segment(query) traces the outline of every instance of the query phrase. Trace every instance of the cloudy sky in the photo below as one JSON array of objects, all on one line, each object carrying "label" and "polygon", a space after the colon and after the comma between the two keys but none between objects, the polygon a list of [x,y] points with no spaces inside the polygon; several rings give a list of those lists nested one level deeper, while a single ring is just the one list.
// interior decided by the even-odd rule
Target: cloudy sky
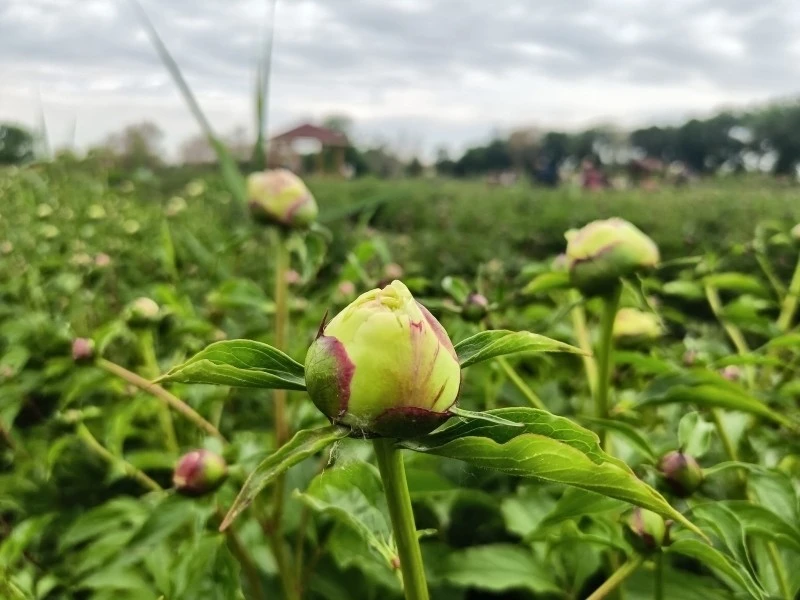
[{"label": "cloudy sky", "polygon": [[[739,106],[800,92],[800,2],[794,0],[405,0],[278,0],[270,117],[273,130],[332,113],[346,113],[354,119],[359,139],[368,142],[383,140],[407,151],[429,151],[442,144],[455,150],[518,124],[570,128],[609,120],[627,126],[653,121],[672,122],[688,116],[706,114],[721,106]],[[41,98],[51,137],[57,145],[70,138],[74,122],[77,144],[85,146],[128,123],[150,118],[166,131],[168,148],[198,131],[126,0],[0,0],[0,119],[37,123]],[[265,27],[266,0],[141,0],[218,132],[251,123],[254,66]]]}]

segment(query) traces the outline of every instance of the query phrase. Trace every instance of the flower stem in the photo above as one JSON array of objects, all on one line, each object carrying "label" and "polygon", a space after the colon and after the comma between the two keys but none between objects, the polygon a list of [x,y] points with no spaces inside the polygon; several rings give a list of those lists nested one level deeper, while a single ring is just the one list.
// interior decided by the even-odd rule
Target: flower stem
[{"label": "flower stem", "polygon": [[788,331],[791,327],[794,318],[798,303],[798,296],[800,296],[800,257],[798,261],[790,283],[788,291],[782,302],[781,311],[777,323],[780,330],[784,332]]},{"label": "flower stem", "polygon": [[399,450],[395,448],[393,440],[377,438],[373,443],[388,505],[397,546],[403,579],[406,600],[428,600],[429,597],[422,558],[406,478],[402,456]]},{"label": "flower stem", "polygon": [[727,432],[722,421],[720,411],[717,409],[711,409],[710,413],[718,434],[729,460],[736,462],[738,459],[738,454],[737,449]]},{"label": "flower stem", "polygon": [[[746,356],[750,351],[744,336],[739,328],[724,319],[722,303],[717,290],[714,286],[706,284],[705,289],[706,296],[713,313],[725,330],[728,336],[731,340],[738,354]],[[749,387],[753,387],[754,383],[754,371],[751,364],[745,367],[746,379]]]},{"label": "flower stem", "polygon": [[206,420],[187,404],[157,384],[153,383],[115,363],[99,357],[96,362],[97,366],[161,400],[168,406],[181,414],[201,429],[225,443],[225,439],[216,427]]},{"label": "flower stem", "polygon": [[664,592],[664,557],[663,553],[658,553],[655,558],[654,600],[663,600],[665,595]]},{"label": "flower stem", "polygon": [[534,408],[542,410],[547,410],[547,408],[538,396],[525,382],[511,365],[507,361],[504,357],[498,357],[496,360],[509,379],[518,389]]},{"label": "flower stem", "polygon": [[792,600],[793,596],[792,596],[786,572],[784,568],[778,548],[774,542],[767,542],[767,549],[770,562],[782,596],[786,600]]},{"label": "flower stem", "polygon": [[[598,360],[598,381],[595,398],[595,408],[596,416],[603,419],[608,418],[609,410],[609,396],[611,375],[613,367],[612,355],[613,351],[613,339],[612,335],[614,322],[618,307],[623,286],[617,285],[615,289],[603,298],[603,310],[601,318],[601,329],[597,352]],[[607,432],[603,431],[600,438],[602,447],[607,450]]]},{"label": "flower stem", "polygon": [[601,600],[623,583],[627,578],[635,572],[638,567],[642,564],[643,560],[641,556],[635,556],[625,563],[618,569],[599,587],[585,600]]},{"label": "flower stem", "polygon": [[585,354],[582,358],[590,391],[593,397],[596,393],[598,374],[598,369],[592,351],[591,340],[588,329],[585,309],[583,305],[578,302],[580,297],[579,293],[575,290],[570,290],[569,302],[574,305],[571,312],[571,316],[575,338],[579,347]]},{"label": "flower stem", "polygon": [[136,467],[123,459],[114,455],[97,440],[83,423],[79,423],[76,428],[76,432],[79,438],[96,454],[112,466],[119,467],[128,475],[137,481],[142,485],[152,491],[163,491],[160,485]]},{"label": "flower stem", "polygon": [[[138,332],[139,349],[144,365],[144,374],[149,378],[156,378],[159,374],[160,370],[155,353],[155,347],[152,329],[148,327]],[[158,413],[159,421],[164,434],[166,447],[174,454],[179,453],[179,447],[173,421],[171,415],[167,406],[160,404]]]}]

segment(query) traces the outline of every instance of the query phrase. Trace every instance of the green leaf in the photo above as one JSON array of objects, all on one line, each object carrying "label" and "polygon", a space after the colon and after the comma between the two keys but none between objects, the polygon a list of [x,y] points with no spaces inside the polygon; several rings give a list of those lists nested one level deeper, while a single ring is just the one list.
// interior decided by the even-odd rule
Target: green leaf
[{"label": "green leaf", "polygon": [[717,407],[754,414],[796,430],[799,427],[797,423],[770,408],[762,402],[752,396],[743,388],[737,384],[730,382],[713,372],[701,370],[694,370],[686,373],[664,376],[654,380],[649,388],[643,394],[638,406],[657,405],[675,403],[686,403],[706,408]]},{"label": "green leaf", "polygon": [[678,437],[680,450],[685,453],[695,458],[701,457],[708,451],[711,441],[711,435],[715,428],[714,424],[705,421],[698,412],[694,411],[683,416],[680,421],[678,427]]},{"label": "green leaf", "polygon": [[522,424],[507,420],[488,412],[476,412],[470,411],[454,406],[449,409],[449,412],[459,418],[470,420],[478,420],[496,424],[504,425],[514,427],[522,427]]},{"label": "green leaf", "polygon": [[454,300],[460,304],[464,304],[466,301],[470,293],[470,287],[463,279],[455,277],[448,276],[443,278],[441,284],[442,289],[450,295]]},{"label": "green leaf", "polygon": [[612,432],[624,438],[638,451],[645,457],[654,462],[657,460],[657,455],[647,438],[641,430],[623,421],[612,419],[603,419],[591,417],[581,417],[580,421],[593,424]]},{"label": "green leaf", "polygon": [[800,531],[792,524],[766,508],[746,501],[738,500],[728,500],[701,504],[693,507],[692,511],[698,518],[710,523],[718,523],[724,521],[723,512],[731,516],[737,523],[740,530],[746,534],[764,538],[797,551],[800,551]]},{"label": "green leaf", "polygon": [[522,289],[522,294],[531,295],[539,294],[556,290],[565,289],[570,287],[569,274],[565,271],[554,271],[539,274]]},{"label": "green leaf", "polygon": [[678,371],[678,368],[673,364],[665,360],[639,352],[620,350],[616,350],[614,354],[614,360],[616,365],[626,365],[632,367],[638,375],[662,375]]},{"label": "green leaf", "polygon": [[800,333],[787,333],[774,338],[765,344],[764,348],[800,348]]},{"label": "green leaf", "polygon": [[250,475],[243,486],[220,527],[220,531],[224,531],[251,503],[258,494],[272,481],[292,466],[313,455],[340,439],[347,437],[351,433],[350,429],[338,426],[329,426],[311,430],[303,430],[297,433],[290,441],[260,463]]},{"label": "green leaf", "polygon": [[156,381],[161,382],[197,383],[259,388],[305,390],[304,371],[303,366],[282,352],[264,343],[248,340],[231,340],[213,343],[184,363],[173,368]]},{"label": "green leaf", "polygon": [[566,352],[578,354],[584,354],[583,350],[538,334],[524,331],[516,332],[505,330],[490,330],[479,333],[456,344],[455,349],[459,358],[462,368],[500,356],[525,352]]},{"label": "green leaf", "polygon": [[452,584],[460,587],[498,592],[515,589],[525,589],[538,594],[557,594],[562,591],[553,579],[552,569],[548,569],[528,548],[506,544],[489,544],[454,552],[448,556],[437,575]]},{"label": "green leaf", "polygon": [[684,280],[676,280],[668,282],[663,285],[661,290],[664,295],[679,297],[688,300],[701,300],[706,296],[702,286],[695,282]]},{"label": "green leaf", "polygon": [[552,526],[567,520],[582,518],[584,515],[619,510],[627,505],[623,502],[578,488],[567,488],[555,506],[544,518],[538,527],[542,528]]},{"label": "green leaf", "polygon": [[718,273],[705,276],[704,283],[714,287],[721,291],[727,291],[742,294],[747,293],[762,296],[769,296],[769,290],[760,280],[752,276],[735,272],[728,272],[724,273]]},{"label": "green leaf", "polygon": [[401,442],[402,446],[412,450],[458,459],[479,467],[495,469],[508,474],[576,487],[646,508],[682,524],[697,533],[703,534],[656,491],[636,476],[625,463],[603,452],[596,435],[565,418],[532,408],[506,408],[487,412],[526,425],[520,428],[477,421],[456,423],[422,438]]},{"label": "green leaf", "polygon": [[734,589],[748,592],[755,599],[765,599],[766,595],[764,591],[754,580],[744,567],[712,546],[693,539],[680,539],[665,549],[667,553],[679,554],[693,558],[699,561],[708,568],[715,572],[727,584]]}]

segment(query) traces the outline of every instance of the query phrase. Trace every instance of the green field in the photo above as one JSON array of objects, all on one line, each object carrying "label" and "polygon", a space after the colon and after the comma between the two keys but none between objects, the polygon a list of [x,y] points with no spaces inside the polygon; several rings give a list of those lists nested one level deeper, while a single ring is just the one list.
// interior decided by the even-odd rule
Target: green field
[{"label": "green field", "polygon": [[[612,598],[617,584],[628,599],[795,598],[800,589],[799,336],[796,330],[798,241],[790,231],[800,219],[798,187],[757,176],[708,179],[689,187],[590,193],[571,188],[491,187],[481,181],[311,178],[307,183],[321,209],[317,228],[285,235],[254,222],[215,172],[181,169],[113,176],[84,162],[64,161],[0,170],[0,599],[390,599],[421,599],[419,576],[435,600]],[[435,433],[385,436],[401,444],[415,523],[403,534],[396,511],[403,507],[386,461],[399,452],[367,427],[334,427],[308,398],[303,362],[327,311],[329,320],[361,293],[387,284],[398,278],[444,325],[462,365],[459,405],[464,411]],[[570,288],[571,276],[551,263],[566,249],[565,231],[608,217],[623,217],[651,237],[662,252],[659,267],[624,274],[626,282],[599,296]],[[201,447],[225,457],[230,474],[218,490],[191,498],[175,492],[172,473],[180,456]],[[610,349],[617,287],[621,306],[645,315],[650,327],[624,336],[619,315]],[[668,473],[661,457],[678,450],[704,469]],[[217,341],[221,350],[192,371],[184,362]],[[94,356],[73,361],[75,338],[93,339]],[[130,303],[145,296],[158,304],[157,316],[138,315]],[[232,505],[244,510],[224,534],[217,530]],[[420,535],[421,561],[407,548],[415,526]],[[486,314],[467,301],[477,291],[489,300]],[[400,342],[384,341],[365,354],[391,353]],[[427,379],[417,372],[402,387],[408,393]],[[158,386],[147,383],[183,364]],[[243,484],[250,506],[236,500]]]}]

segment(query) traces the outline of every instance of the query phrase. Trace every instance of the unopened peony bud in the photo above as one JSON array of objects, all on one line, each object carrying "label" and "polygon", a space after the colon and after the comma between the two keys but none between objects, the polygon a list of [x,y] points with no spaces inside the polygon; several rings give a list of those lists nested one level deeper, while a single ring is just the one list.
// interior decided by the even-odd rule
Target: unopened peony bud
[{"label": "unopened peony bud", "polygon": [[291,172],[285,169],[277,169],[251,174],[247,181],[247,191],[251,213],[257,220],[273,223],[292,228],[302,228],[307,227],[315,221],[318,213],[317,205],[313,196],[301,179]]},{"label": "unopened peony bud", "polygon": [[91,361],[94,357],[95,344],[93,340],[86,338],[76,338],[72,344],[72,354],[73,360],[77,363],[85,363]]},{"label": "unopened peony bud", "polygon": [[105,253],[99,253],[94,257],[95,266],[102,268],[109,266],[111,262],[111,259],[109,255]]},{"label": "unopened peony bud", "polygon": [[704,477],[703,470],[692,456],[683,453],[679,451],[672,451],[663,456],[659,462],[658,467],[665,479],[665,481],[674,494],[680,497],[689,497],[701,484]]},{"label": "unopened peony bud", "polygon": [[644,312],[631,308],[622,308],[617,313],[614,321],[612,333],[613,337],[621,341],[631,343],[639,341],[646,341],[656,339],[662,335],[663,331],[659,319],[655,314]]},{"label": "unopened peony bud", "polygon": [[618,284],[619,279],[655,267],[660,260],[658,248],[652,240],[632,224],[619,218],[591,222],[577,232],[568,232],[568,242],[566,252],[571,283],[585,293],[591,295],[605,293]]},{"label": "unopened peony bud", "polygon": [[625,533],[628,540],[635,549],[642,553],[651,553],[659,550],[663,546],[669,545],[669,524],[659,515],[648,510],[637,507],[630,514],[627,520]]},{"label": "unopened peony bud", "polygon": [[472,293],[467,298],[463,306],[461,315],[466,321],[473,322],[478,322],[484,319],[488,313],[489,303],[485,296],[478,293]]},{"label": "unopened peony bud", "polygon": [[173,473],[173,484],[179,493],[189,496],[200,496],[214,491],[223,484],[228,474],[227,464],[222,457],[208,450],[201,449],[189,452],[180,458]]},{"label": "unopened peony bud", "polygon": [[741,371],[739,367],[735,365],[728,365],[721,370],[720,373],[726,380],[734,382],[738,381],[741,377]]},{"label": "unopened peony bud", "polygon": [[448,410],[455,404],[460,386],[460,366],[453,346],[444,328],[412,295],[403,283],[395,281],[382,289],[375,289],[363,294],[338,314],[321,332],[308,351],[305,362],[307,391],[313,402],[331,421],[349,426],[358,434],[402,438],[415,437],[427,433],[450,417]]},{"label": "unopened peony bud", "polygon": [[385,277],[391,280],[399,279],[403,277],[404,271],[400,265],[396,263],[390,263],[385,265],[383,271]]},{"label": "unopened peony bud", "polygon": [[157,323],[160,319],[160,308],[158,304],[150,298],[144,297],[140,297],[129,304],[126,308],[124,313],[124,317],[128,324],[135,327],[142,327]]}]

